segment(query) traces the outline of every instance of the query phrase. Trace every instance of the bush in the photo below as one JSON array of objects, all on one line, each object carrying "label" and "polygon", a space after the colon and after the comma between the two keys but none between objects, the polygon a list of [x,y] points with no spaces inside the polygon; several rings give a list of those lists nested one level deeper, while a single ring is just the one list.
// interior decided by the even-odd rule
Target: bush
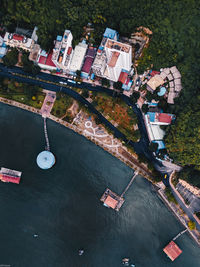
[{"label": "bush", "polygon": [[192,230],[196,229],[196,225],[195,222],[190,220],[188,223],[188,226],[190,230]]},{"label": "bush", "polygon": [[170,187],[166,187],[165,189],[165,193],[167,197],[168,201],[173,202],[173,203],[177,204],[177,202],[172,192]]}]

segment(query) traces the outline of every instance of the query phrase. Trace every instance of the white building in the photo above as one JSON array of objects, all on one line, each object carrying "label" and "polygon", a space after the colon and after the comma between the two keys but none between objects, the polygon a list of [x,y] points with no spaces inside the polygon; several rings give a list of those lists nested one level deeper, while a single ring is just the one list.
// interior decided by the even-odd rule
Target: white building
[{"label": "white building", "polygon": [[163,140],[165,133],[160,127],[159,125],[156,125],[149,123],[149,120],[148,115],[145,115],[145,122],[148,135],[150,142],[157,140]]},{"label": "white building", "polygon": [[132,63],[132,48],[130,45],[123,43],[107,38],[103,38],[101,45],[98,50],[97,55],[94,61],[93,65],[93,69],[94,73],[98,76],[104,77],[112,81],[117,82],[119,78],[121,72],[124,70],[128,72],[130,71]]},{"label": "white building", "polygon": [[6,32],[5,36],[4,37],[4,43],[8,46],[13,47],[20,48],[29,52],[30,52],[34,43],[34,40],[30,39],[32,38],[28,38],[25,36]]},{"label": "white building", "polygon": [[63,70],[63,72],[66,72],[69,68],[70,63],[72,56],[73,49],[72,48],[72,41],[73,37],[70,31],[66,29],[62,37],[58,35],[56,39],[55,44],[53,51],[52,57],[52,61],[56,66],[59,69]]},{"label": "white building", "polygon": [[75,73],[77,70],[81,70],[84,60],[85,55],[88,47],[88,45],[82,42],[78,44],[75,48],[69,68],[71,73]]}]

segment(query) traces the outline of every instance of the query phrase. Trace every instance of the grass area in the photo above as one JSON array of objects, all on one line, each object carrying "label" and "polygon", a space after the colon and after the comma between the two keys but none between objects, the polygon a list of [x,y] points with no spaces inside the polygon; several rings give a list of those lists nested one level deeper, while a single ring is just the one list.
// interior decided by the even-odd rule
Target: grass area
[{"label": "grass area", "polygon": [[38,109],[40,109],[44,100],[45,94],[43,93],[41,88],[22,83],[18,83],[18,82],[6,79],[5,78],[3,82],[0,86],[0,96],[9,99],[28,105],[34,107]]},{"label": "grass area", "polygon": [[174,203],[177,204],[177,201],[174,196],[170,188],[168,187],[165,188],[165,193],[168,200],[169,201]]},{"label": "grass area", "polygon": [[93,103],[98,111],[100,111],[111,123],[116,124],[116,126],[127,138],[131,140],[136,141],[140,138],[140,135],[138,130],[134,130],[134,125],[137,125],[137,118],[135,114],[132,109],[132,108],[128,107],[119,97],[111,97],[104,93],[98,93],[94,95],[93,96]]},{"label": "grass area", "polygon": [[51,114],[59,118],[63,117],[66,114],[67,117],[70,116],[70,112],[67,112],[68,109],[72,106],[73,102],[73,98],[64,94],[60,93],[56,93],[56,101],[54,103],[53,110],[52,108]]}]

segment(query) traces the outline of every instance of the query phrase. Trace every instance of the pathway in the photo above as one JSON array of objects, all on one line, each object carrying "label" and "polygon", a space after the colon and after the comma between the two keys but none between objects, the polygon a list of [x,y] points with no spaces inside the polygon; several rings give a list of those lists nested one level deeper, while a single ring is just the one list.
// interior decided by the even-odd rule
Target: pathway
[{"label": "pathway", "polygon": [[46,121],[46,117],[44,117],[44,130],[46,142],[46,150],[49,151],[50,151],[50,147],[48,135],[47,130]]},{"label": "pathway", "polygon": [[138,174],[137,170],[134,174],[134,175],[127,186],[124,190],[120,197],[123,198],[123,197],[132,184],[134,180]]}]

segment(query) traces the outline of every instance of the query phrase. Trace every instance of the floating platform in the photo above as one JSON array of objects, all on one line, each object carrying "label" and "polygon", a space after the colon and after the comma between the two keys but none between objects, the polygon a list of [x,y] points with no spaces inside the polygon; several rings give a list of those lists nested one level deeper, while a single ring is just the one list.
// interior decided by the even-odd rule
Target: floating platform
[{"label": "floating platform", "polygon": [[18,171],[5,168],[2,167],[0,171],[0,180],[3,182],[10,182],[18,184],[20,183],[21,176],[22,172]]},{"label": "floating platform", "polygon": [[111,208],[117,211],[119,211],[119,210],[123,204],[125,200],[125,199],[113,192],[109,189],[107,188],[106,190],[100,199],[104,204],[104,206]]},{"label": "floating platform", "polygon": [[174,261],[182,252],[182,251],[174,241],[171,241],[163,250],[172,261]]}]

